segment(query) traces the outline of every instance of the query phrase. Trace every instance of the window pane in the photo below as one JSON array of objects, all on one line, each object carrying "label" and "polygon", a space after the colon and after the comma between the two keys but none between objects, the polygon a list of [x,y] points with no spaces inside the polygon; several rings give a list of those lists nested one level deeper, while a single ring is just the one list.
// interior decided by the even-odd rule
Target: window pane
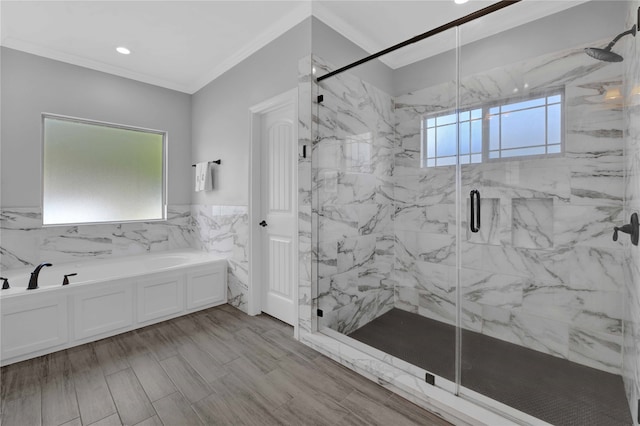
[{"label": "window pane", "polygon": [[469,111],[462,111],[464,112],[460,112],[460,122],[469,121],[470,113]]},{"label": "window pane", "polygon": [[98,123],[73,121],[51,117],[44,117],[43,199],[43,221],[45,225],[164,219],[163,155],[164,143],[164,134],[131,129],[106,126]]},{"label": "window pane", "polygon": [[478,119],[482,118],[482,109],[476,109],[471,111],[471,118],[474,119]]},{"label": "window pane", "polygon": [[436,153],[435,152],[435,128],[432,129],[428,129],[427,132],[427,155],[430,159],[431,158],[435,157]]},{"label": "window pane", "polygon": [[496,150],[500,148],[500,115],[490,117],[489,121],[490,133],[490,150]]},{"label": "window pane", "polygon": [[455,165],[456,163],[456,157],[454,156],[452,157],[438,157],[437,160],[437,164],[438,166],[449,165]]},{"label": "window pane", "polygon": [[427,120],[427,127],[434,127],[435,125],[435,119],[433,118]]},{"label": "window pane", "polygon": [[547,102],[550,104],[555,103],[560,103],[561,101],[561,95],[554,95],[556,96],[551,96],[547,98]]},{"label": "window pane", "polygon": [[439,126],[456,123],[456,114],[448,114],[450,115],[441,116],[436,118],[436,122],[437,126]]},{"label": "window pane", "polygon": [[478,153],[482,151],[482,120],[474,120],[471,125],[471,153]]},{"label": "window pane", "polygon": [[472,156],[472,163],[481,163],[482,161],[482,155],[480,154],[475,154],[473,155]]},{"label": "window pane", "polygon": [[559,104],[548,107],[547,118],[547,143],[552,144],[561,143],[561,106]]},{"label": "window pane", "polygon": [[470,124],[468,121],[460,123],[460,137],[459,135],[460,143],[460,154],[469,154],[470,152]]},{"label": "window pane", "polygon": [[437,128],[437,157],[452,155],[456,155],[456,124],[444,126]]},{"label": "window pane", "polygon": [[560,153],[561,151],[561,145],[557,144],[559,145],[549,145],[547,149],[547,152],[551,154],[556,153]]},{"label": "window pane", "polygon": [[502,113],[518,110],[529,108],[542,106],[545,102],[545,98],[540,98],[538,99],[528,100],[526,101],[504,105],[502,108]]},{"label": "window pane", "polygon": [[489,154],[489,158],[491,159],[495,159],[500,158],[500,151],[490,151]]},{"label": "window pane", "polygon": [[430,159],[428,160],[427,161],[426,166],[429,167],[434,167],[435,165],[435,159]]},{"label": "window pane", "polygon": [[537,108],[502,115],[502,130],[501,135],[502,149],[509,148],[513,148],[545,144],[545,113],[544,108]]}]

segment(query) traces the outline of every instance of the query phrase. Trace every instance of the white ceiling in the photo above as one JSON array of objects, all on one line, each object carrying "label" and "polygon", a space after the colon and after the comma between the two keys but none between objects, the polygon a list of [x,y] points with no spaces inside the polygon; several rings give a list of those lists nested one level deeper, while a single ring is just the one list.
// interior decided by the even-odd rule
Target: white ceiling
[{"label": "white ceiling", "polygon": [[[304,0],[282,1],[269,0],[199,1],[51,1],[1,0],[0,5],[0,44],[7,47],[188,93],[193,93],[312,14],[369,52],[373,53],[496,2],[489,0],[472,0],[464,5],[457,5],[451,0],[400,1],[396,0],[360,0],[356,1]],[[499,25],[475,26],[474,39],[484,37],[575,5],[586,0],[549,1],[545,0],[525,0],[500,12]],[[452,48],[440,39],[420,42],[420,49],[403,49],[382,59],[393,69]],[[128,47],[133,53],[127,56],[118,54],[114,48],[121,45]]]}]

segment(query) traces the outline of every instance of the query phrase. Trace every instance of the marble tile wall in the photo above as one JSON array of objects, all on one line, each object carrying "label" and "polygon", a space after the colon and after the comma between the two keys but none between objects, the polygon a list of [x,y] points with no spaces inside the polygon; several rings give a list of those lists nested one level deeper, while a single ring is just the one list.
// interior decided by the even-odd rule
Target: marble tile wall
[{"label": "marble tile wall", "polygon": [[164,222],[143,222],[116,224],[42,227],[42,216],[40,207],[16,208],[5,208],[0,211],[0,268],[9,269],[36,265],[45,261],[54,262],[69,262],[89,258],[106,258],[191,247],[192,241],[190,205],[169,205],[168,210],[168,220]]},{"label": "marble tile wall", "polygon": [[[311,155],[302,156],[302,149],[299,149],[298,164],[298,284],[298,328],[303,332],[310,333],[317,329],[317,316],[313,311],[313,302],[317,296],[317,286],[312,286],[312,280],[317,281],[317,264],[315,256],[317,251],[312,250],[312,230],[317,224],[317,214],[313,216],[316,225],[312,225],[312,187]],[[298,144],[303,147],[306,153],[311,153],[312,141],[312,111],[317,103],[312,100],[312,94],[318,90],[313,78],[313,62],[312,55],[299,60],[298,71]]]},{"label": "marble tile wall", "polygon": [[249,232],[248,221],[248,206],[195,205],[191,205],[191,216],[193,235],[193,246],[197,249],[218,254],[228,259],[228,303],[247,313],[249,277],[248,237]]},{"label": "marble tile wall", "polygon": [[56,262],[68,262],[81,259],[119,257],[130,255],[192,247],[221,255],[228,259],[228,302],[246,312],[248,287],[248,215],[246,206],[180,205],[170,205],[168,209],[168,220],[164,222],[140,222],[136,223],[43,227],[40,208],[8,208],[0,211],[0,266],[3,270],[36,265],[43,261]]},{"label": "marble tile wall", "polygon": [[[514,96],[514,82],[521,82],[518,91],[538,92],[563,86],[565,95],[565,152],[562,157],[490,162],[462,166],[461,291],[463,327],[606,371],[619,373],[622,360],[623,246],[611,240],[613,227],[627,222],[622,210],[623,166],[623,121],[619,101],[606,102],[603,95],[608,88],[621,86],[621,65],[594,61],[583,53],[582,46],[461,79],[461,109]],[[394,176],[396,254],[393,277],[397,284],[395,306],[448,323],[455,323],[456,314],[455,257],[455,167],[420,168],[420,118],[426,114],[455,109],[455,82],[395,97],[398,140]],[[482,196],[482,227],[477,235],[468,231],[468,194],[471,189],[480,189]]]},{"label": "marble tile wall", "polygon": [[[314,129],[311,174],[312,200],[312,225],[318,228],[313,246],[317,280],[317,305],[324,313],[318,320],[318,327],[329,327],[347,335],[393,307],[393,284],[390,278],[393,261],[393,241],[392,214],[394,126],[393,100],[389,95],[349,74],[344,74],[320,83],[316,92],[324,96],[324,101],[314,104],[312,122],[318,126]],[[330,69],[321,59],[314,57],[313,66],[320,75]]]},{"label": "marble tile wall", "polygon": [[[640,44],[637,38],[627,37],[621,40],[620,51],[624,58],[624,68],[623,83],[621,91],[626,100],[625,107],[623,112],[626,132],[624,136],[625,148],[625,190],[624,217],[628,218],[632,212],[640,213]],[[638,401],[640,397],[640,247],[632,246],[625,238],[625,304],[623,358],[624,362],[622,371],[626,392],[634,422],[638,425]],[[628,1],[629,6],[625,28],[631,28],[636,22],[640,5],[640,0]]]}]

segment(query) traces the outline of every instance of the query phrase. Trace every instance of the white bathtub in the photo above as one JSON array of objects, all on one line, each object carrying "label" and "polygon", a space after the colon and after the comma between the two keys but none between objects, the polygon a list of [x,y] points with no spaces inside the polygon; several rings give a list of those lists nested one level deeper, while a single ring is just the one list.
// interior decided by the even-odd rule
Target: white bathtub
[{"label": "white bathtub", "polygon": [[[0,291],[1,365],[8,364],[96,340],[199,310],[226,303],[227,260],[205,252],[191,250],[179,250],[120,258],[56,264],[41,269],[38,281],[39,289],[26,290],[33,267],[3,271],[2,276],[8,278],[11,288]],[[78,273],[69,279],[70,284],[62,287],[63,275]]]}]

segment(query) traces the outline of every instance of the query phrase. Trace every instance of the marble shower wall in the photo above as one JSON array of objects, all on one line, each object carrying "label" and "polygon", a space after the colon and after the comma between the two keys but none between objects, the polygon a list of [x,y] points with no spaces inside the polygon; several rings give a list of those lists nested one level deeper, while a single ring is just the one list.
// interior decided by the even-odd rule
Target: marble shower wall
[{"label": "marble shower wall", "polygon": [[[624,217],[628,219],[632,212],[640,213],[640,41],[635,38],[627,37],[621,41],[621,53],[624,58],[624,70],[623,83],[621,91],[626,100],[624,111],[624,119],[626,131],[624,136],[626,161],[625,166],[625,194]],[[622,371],[626,392],[634,422],[638,425],[638,399],[640,399],[640,247],[629,244],[628,239],[624,238],[624,242],[626,266],[625,271],[625,298],[626,302],[624,324],[623,367]],[[629,1],[629,8],[625,28],[631,28],[636,23],[640,0]]]},{"label": "marble shower wall", "polygon": [[[302,156],[301,151],[311,152],[312,142],[312,104],[312,94],[317,88],[312,77],[313,73],[312,57],[308,56],[299,60],[298,71],[298,134],[299,153],[298,160],[298,328],[304,332],[310,333],[316,329],[316,322],[317,316],[313,314],[313,302],[317,296],[317,287],[311,285],[312,281],[317,279],[317,265],[312,247],[312,193],[311,155]],[[317,213],[314,218],[317,225]]]},{"label": "marble shower wall", "polygon": [[[621,243],[611,241],[613,227],[627,222],[622,210],[623,182],[623,121],[619,102],[606,102],[603,95],[608,88],[621,86],[621,65],[594,61],[580,47],[463,78],[460,89],[462,109],[512,97],[515,89],[534,93],[554,88],[565,88],[565,152],[562,157],[496,161],[462,166],[461,289],[463,327],[497,338],[606,371],[619,374],[622,360],[623,251]],[[455,261],[455,167],[420,168],[420,118],[426,114],[454,109],[456,88],[453,82],[395,97],[398,139],[394,177],[396,255],[394,273],[397,307],[449,323],[455,323],[456,314]],[[479,189],[482,195],[482,228],[478,234],[468,232],[468,195],[471,189]]]},{"label": "marble shower wall", "polygon": [[228,294],[228,303],[247,313],[249,277],[248,238],[249,234],[248,219],[248,206],[195,205],[191,205],[191,217],[193,233],[193,248],[217,254],[228,259]]},{"label": "marble shower wall", "polygon": [[[313,216],[318,238],[313,244],[318,286],[317,304],[324,316],[318,319],[320,329],[326,326],[343,333],[348,334],[384,313],[393,307],[393,284],[390,278],[393,262],[393,237],[392,216],[394,125],[393,100],[389,95],[347,73],[319,83],[318,93],[324,97],[322,102],[314,103],[312,120],[316,126],[313,143],[311,176]],[[327,72],[329,67],[315,56],[313,64],[319,75]]]},{"label": "marble shower wall", "polygon": [[76,261],[80,259],[117,257],[191,247],[192,241],[190,205],[169,205],[168,210],[168,220],[164,222],[143,222],[114,224],[42,227],[42,215],[40,207],[14,208],[5,208],[0,211],[0,268],[7,269],[33,266],[45,261],[54,263]]}]

